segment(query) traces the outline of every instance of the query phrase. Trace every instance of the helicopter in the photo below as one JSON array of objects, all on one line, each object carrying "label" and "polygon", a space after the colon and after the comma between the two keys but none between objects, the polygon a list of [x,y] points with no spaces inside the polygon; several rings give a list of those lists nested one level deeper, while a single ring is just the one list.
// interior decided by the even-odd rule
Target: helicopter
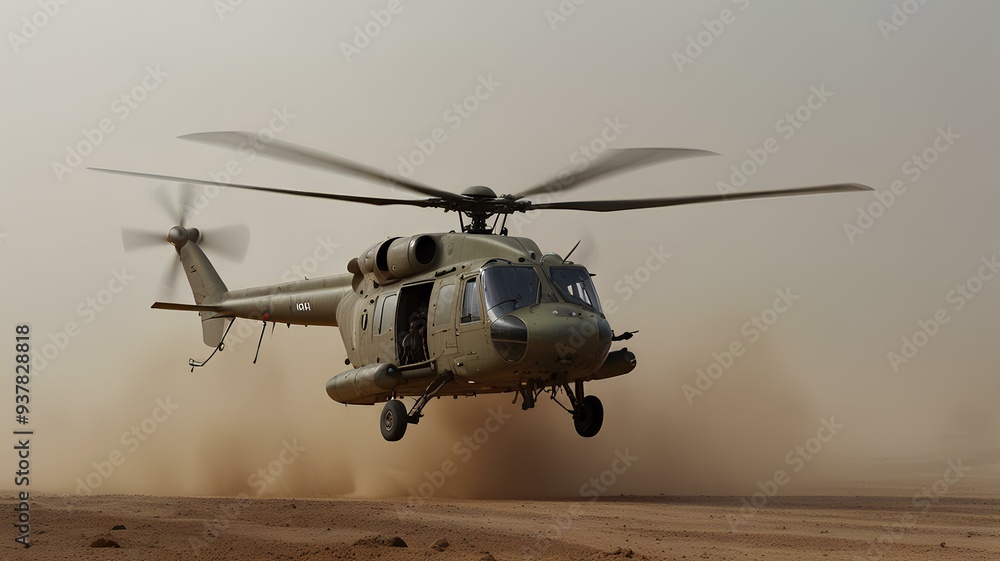
[{"label": "helicopter", "polygon": [[[847,183],[763,191],[637,199],[531,202],[529,196],[561,194],[595,180],[653,164],[716,154],[710,151],[682,148],[643,148],[609,149],[589,162],[516,194],[499,195],[487,186],[471,186],[459,194],[439,189],[310,147],[269,138],[261,155],[272,159],[377,181],[423,196],[418,199],[368,197],[230,183],[102,168],[92,170],[143,178],[382,206],[401,205],[439,209],[459,214],[459,231],[391,237],[371,245],[348,263],[344,274],[230,291],[200,246],[243,237],[239,229],[213,233],[186,226],[185,206],[165,238],[176,250],[196,303],[155,302],[151,308],[195,312],[200,316],[204,344],[214,349],[206,361],[188,360],[193,372],[224,348],[224,340],[236,318],[287,324],[338,327],[346,352],[348,370],[332,376],[325,385],[332,400],[349,405],[385,404],[379,418],[380,433],[386,441],[400,441],[409,425],[418,423],[432,398],[512,392],[524,411],[533,408],[543,392],[571,415],[577,434],[593,438],[603,426],[604,408],[599,397],[585,392],[585,383],[625,375],[637,368],[636,356],[625,347],[612,351],[613,344],[631,339],[635,331],[614,332],[603,309],[588,268],[569,260],[576,246],[565,256],[543,251],[531,239],[509,235],[506,225],[509,215],[544,210],[611,212],[746,199],[872,190],[866,185]],[[188,134],[179,138],[236,150],[258,140],[254,133],[229,131]],[[163,243],[162,233],[122,230],[126,248]],[[401,399],[405,397],[416,399],[408,408]]]}]

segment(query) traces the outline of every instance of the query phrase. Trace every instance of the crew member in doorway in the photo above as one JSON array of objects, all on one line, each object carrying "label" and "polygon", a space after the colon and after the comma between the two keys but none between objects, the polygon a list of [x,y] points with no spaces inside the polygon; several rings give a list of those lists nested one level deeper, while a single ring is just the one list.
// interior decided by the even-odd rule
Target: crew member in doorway
[{"label": "crew member in doorway", "polygon": [[426,361],[425,345],[423,339],[424,327],[417,321],[412,321],[409,326],[409,331],[402,341],[403,352],[402,359],[402,364],[411,364]]}]

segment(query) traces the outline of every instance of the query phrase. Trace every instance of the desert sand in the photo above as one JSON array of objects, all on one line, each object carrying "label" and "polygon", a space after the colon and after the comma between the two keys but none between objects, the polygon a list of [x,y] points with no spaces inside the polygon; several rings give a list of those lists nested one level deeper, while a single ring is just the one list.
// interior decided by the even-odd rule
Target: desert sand
[{"label": "desert sand", "polygon": [[[942,498],[925,510],[914,505],[912,496],[877,496],[773,497],[763,509],[742,510],[740,497],[602,497],[598,500],[502,501],[434,499],[419,502],[402,499],[253,499],[100,495],[88,497],[49,495],[36,497],[32,505],[32,547],[25,549],[14,543],[10,530],[0,551],[0,558],[24,560],[191,559],[466,559],[470,560],[541,559],[591,560],[631,559],[849,560],[1000,559],[1000,499],[992,492]],[[12,495],[4,494],[5,505],[12,503]],[[92,547],[100,543],[119,547]]]}]

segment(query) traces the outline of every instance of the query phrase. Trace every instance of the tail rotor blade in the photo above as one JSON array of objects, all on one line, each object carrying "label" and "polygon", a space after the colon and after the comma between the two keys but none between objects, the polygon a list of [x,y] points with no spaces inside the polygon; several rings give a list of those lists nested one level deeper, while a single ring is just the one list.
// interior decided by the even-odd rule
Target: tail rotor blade
[{"label": "tail rotor blade", "polygon": [[144,248],[163,245],[167,240],[165,234],[150,231],[125,228],[121,229],[123,246],[126,252]]},{"label": "tail rotor blade", "polygon": [[179,202],[180,206],[178,216],[178,223],[182,228],[186,226],[187,219],[193,207],[193,201],[195,193],[195,186],[189,183],[182,183],[180,187]]},{"label": "tail rotor blade", "polygon": [[237,262],[242,262],[248,250],[250,238],[249,228],[244,223],[230,226],[202,231],[204,241],[200,244],[211,251]]},{"label": "tail rotor blade", "polygon": [[[175,227],[169,229],[166,234],[131,228],[122,228],[122,241],[125,251],[158,246],[174,246],[174,256],[168,268],[162,273],[160,284],[168,294],[173,294],[177,278],[184,269],[179,257],[184,251],[185,245],[199,245],[233,261],[242,262],[248,252],[250,236],[249,228],[245,224],[241,224],[205,230],[188,227],[188,223],[202,208],[194,204],[198,193],[197,187],[190,182],[181,181],[180,190],[177,194],[169,193],[165,188],[154,189],[154,199],[170,218]],[[162,179],[176,179],[164,177]]]},{"label": "tail rotor blade", "polygon": [[158,206],[162,209],[169,219],[172,226],[180,223],[181,215],[178,211],[177,204],[173,194],[168,192],[167,187],[162,185],[153,190],[153,196]]},{"label": "tail rotor blade", "polygon": [[164,275],[161,280],[161,285],[169,291],[168,294],[172,294],[175,286],[178,274],[181,270],[181,264],[179,259],[175,259],[168,267]]}]

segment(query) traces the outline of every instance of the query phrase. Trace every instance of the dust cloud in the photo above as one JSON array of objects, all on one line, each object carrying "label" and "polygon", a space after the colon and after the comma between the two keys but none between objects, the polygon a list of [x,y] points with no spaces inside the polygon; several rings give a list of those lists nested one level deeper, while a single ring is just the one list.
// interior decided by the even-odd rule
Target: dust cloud
[{"label": "dust cloud", "polygon": [[[997,415],[987,408],[968,407],[967,396],[953,399],[929,385],[921,396],[912,391],[885,416],[886,407],[857,388],[834,396],[764,340],[748,348],[719,379],[689,401],[682,388],[695,383],[697,369],[704,369],[714,351],[729,346],[723,337],[694,332],[659,349],[650,341],[667,327],[644,326],[629,346],[639,357],[639,368],[628,376],[588,384],[587,391],[602,398],[606,416],[603,431],[591,440],[576,436],[570,416],[543,394],[534,410],[524,411],[508,395],[432,400],[420,424],[410,426],[402,442],[385,443],[378,433],[377,418],[381,407],[346,407],[331,401],[322,389],[327,378],[345,369],[339,335],[333,328],[281,328],[265,338],[258,365],[251,365],[259,327],[251,322],[233,333],[243,335],[204,368],[189,373],[183,348],[208,355],[197,339],[197,319],[185,316],[193,335],[147,345],[92,381],[78,379],[67,387],[62,409],[45,413],[50,444],[39,463],[39,486],[51,492],[264,497],[405,497],[412,505],[427,497],[515,499],[639,495],[751,495],[783,469],[788,476],[779,493],[852,493],[884,481],[936,472],[948,458],[963,457],[982,466],[996,464]],[[833,436],[823,432],[824,420],[841,427]],[[732,325],[740,316],[715,319],[715,325]],[[867,388],[874,395],[893,395],[891,389]],[[164,402],[176,408],[166,414],[156,409]]]}]

